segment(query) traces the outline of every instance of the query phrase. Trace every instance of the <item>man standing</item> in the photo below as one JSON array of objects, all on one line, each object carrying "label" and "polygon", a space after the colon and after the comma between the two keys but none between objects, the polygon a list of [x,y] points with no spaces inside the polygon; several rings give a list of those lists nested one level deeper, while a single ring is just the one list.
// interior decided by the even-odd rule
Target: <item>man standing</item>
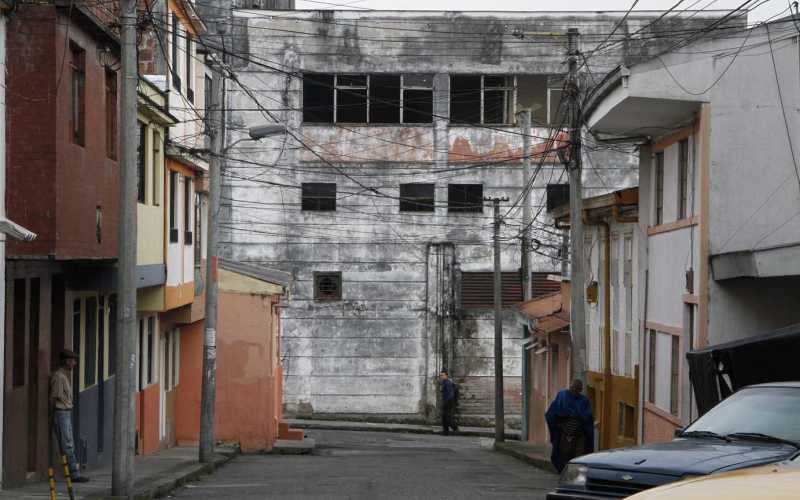
[{"label": "man standing", "polygon": [[583,384],[581,380],[577,379],[571,383],[570,388],[559,391],[545,414],[546,421],[548,426],[552,448],[551,461],[559,474],[572,458],[593,452],[594,440],[594,424],[590,402],[588,398],[582,394]]},{"label": "man standing", "polygon": [[457,432],[457,427],[454,421],[454,416],[457,398],[457,389],[455,384],[450,380],[447,370],[442,370],[439,377],[442,389],[442,402],[441,419],[443,435],[449,435],[449,431]]},{"label": "man standing", "polygon": [[72,417],[73,402],[72,393],[72,372],[78,361],[78,356],[70,350],[62,350],[60,357],[61,365],[50,377],[50,402],[53,415],[53,425],[61,454],[66,455],[72,482],[77,483],[89,482],[89,478],[80,475],[78,463],[75,456],[75,450],[73,434]]}]

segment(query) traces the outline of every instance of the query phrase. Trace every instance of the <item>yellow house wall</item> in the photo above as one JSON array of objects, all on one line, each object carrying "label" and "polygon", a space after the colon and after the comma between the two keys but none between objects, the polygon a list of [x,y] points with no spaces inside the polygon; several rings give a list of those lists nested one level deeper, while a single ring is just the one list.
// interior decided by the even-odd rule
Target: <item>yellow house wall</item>
[{"label": "yellow house wall", "polygon": [[242,275],[223,269],[218,270],[219,289],[222,291],[237,293],[245,293],[263,295],[281,295],[284,291],[282,286],[266,282]]}]

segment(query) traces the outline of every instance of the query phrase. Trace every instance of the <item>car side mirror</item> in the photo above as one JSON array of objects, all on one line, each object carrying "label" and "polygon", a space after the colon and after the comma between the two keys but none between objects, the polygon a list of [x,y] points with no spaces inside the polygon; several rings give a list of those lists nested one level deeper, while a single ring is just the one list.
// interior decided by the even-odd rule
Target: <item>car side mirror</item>
[{"label": "car side mirror", "polygon": [[675,428],[674,431],[674,437],[676,438],[681,437],[684,431],[684,429],[682,428]]}]

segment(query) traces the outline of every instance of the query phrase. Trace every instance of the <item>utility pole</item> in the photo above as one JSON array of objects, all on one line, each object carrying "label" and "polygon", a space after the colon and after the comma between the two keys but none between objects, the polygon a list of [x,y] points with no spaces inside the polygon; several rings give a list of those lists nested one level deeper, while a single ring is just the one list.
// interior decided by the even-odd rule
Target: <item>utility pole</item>
[{"label": "utility pole", "polygon": [[216,338],[218,311],[218,288],[217,275],[218,255],[217,250],[219,231],[220,193],[221,185],[221,163],[223,135],[223,105],[224,93],[222,72],[224,68],[218,62],[212,69],[212,109],[209,124],[212,142],[212,152],[209,164],[209,196],[208,217],[205,325],[203,356],[203,375],[201,393],[201,411],[199,453],[199,462],[210,463],[214,460],[214,429],[216,386]]},{"label": "utility pole", "polygon": [[[531,168],[531,109],[523,109],[518,113],[523,145],[523,196],[522,219],[523,229],[521,237],[521,256],[520,269],[523,300],[527,302],[532,298],[530,261],[531,229],[531,206],[530,202],[532,189]],[[529,405],[529,386],[531,369],[527,349],[523,348],[522,355],[523,384],[522,391],[523,406],[522,411],[522,439],[527,441]],[[527,324],[523,326],[522,338],[526,340],[529,336],[529,330]]]},{"label": "utility pole", "polygon": [[500,201],[508,201],[508,198],[487,198],[483,200],[493,202],[494,224],[494,305],[495,310],[494,321],[495,326],[494,349],[495,377],[495,442],[503,442],[505,429],[504,420],[504,395],[503,364],[502,309],[502,285],[500,239],[500,230],[502,222],[500,214]]},{"label": "utility pole", "polygon": [[137,304],[136,290],[137,206],[137,149],[139,128],[137,124],[137,91],[138,79],[137,56],[137,13],[135,0],[120,0],[121,65],[122,83],[120,109],[120,209],[118,237],[117,310],[116,377],[115,383],[112,462],[112,496],[131,497],[134,478],[135,426],[135,409],[134,386],[136,363],[136,326]]},{"label": "utility pole", "polygon": [[531,182],[531,114],[530,109],[525,109],[519,112],[520,118],[520,124],[523,141],[523,190],[524,195],[522,211],[522,216],[523,230],[521,238],[521,279],[523,295],[523,299],[528,302],[532,297],[530,265],[531,227],[532,222],[531,217],[531,193],[532,189]]},{"label": "utility pole", "polygon": [[578,72],[579,34],[577,28],[569,28],[568,33],[568,51],[569,73],[566,91],[571,114],[570,133],[570,149],[568,169],[570,192],[570,239],[572,251],[570,255],[571,305],[570,329],[572,338],[571,366],[572,378],[578,378],[586,384],[585,289],[585,282],[583,265],[584,251],[582,193],[582,146],[581,142],[582,122]]}]

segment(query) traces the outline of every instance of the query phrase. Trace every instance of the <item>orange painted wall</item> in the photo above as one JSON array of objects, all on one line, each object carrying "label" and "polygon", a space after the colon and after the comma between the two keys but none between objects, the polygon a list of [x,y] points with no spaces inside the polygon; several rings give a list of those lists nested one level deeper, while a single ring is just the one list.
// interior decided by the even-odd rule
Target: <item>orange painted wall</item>
[{"label": "orange painted wall", "polygon": [[141,391],[137,393],[137,427],[139,438],[139,454],[144,455],[153,453],[159,449],[159,397],[160,383],[155,383],[145,388]]},{"label": "orange painted wall", "polygon": [[[282,373],[279,361],[279,321],[272,297],[228,292],[219,290],[219,325],[217,335],[217,387],[215,417],[215,439],[239,442],[243,452],[254,452],[271,449],[276,439],[282,408]],[[179,444],[194,444],[199,439],[204,323],[201,321],[181,328],[181,350],[180,383],[177,389],[176,414],[176,437]]]},{"label": "orange painted wall", "polygon": [[278,358],[278,333],[275,328],[272,297],[226,292],[221,290],[219,296],[219,321],[217,369],[217,390],[215,431],[217,439],[238,441],[243,452],[253,452],[271,449],[277,437],[277,423],[280,417],[280,406],[276,397],[280,392],[281,381]]},{"label": "orange painted wall", "polygon": [[204,321],[199,321],[189,325],[181,326],[180,367],[179,384],[176,390],[176,405],[175,409],[176,437],[178,444],[196,444],[199,436],[203,346],[203,337]]}]

